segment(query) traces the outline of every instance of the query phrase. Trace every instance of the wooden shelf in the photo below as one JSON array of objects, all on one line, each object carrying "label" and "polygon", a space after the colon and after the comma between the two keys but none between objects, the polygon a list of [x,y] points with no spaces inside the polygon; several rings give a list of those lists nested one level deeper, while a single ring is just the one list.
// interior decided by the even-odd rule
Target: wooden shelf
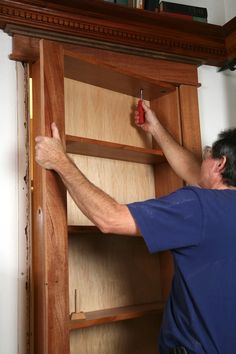
[{"label": "wooden shelf", "polygon": [[[83,234],[90,235],[95,235],[97,234],[104,235],[96,226],[86,225],[80,225],[82,226],[74,225],[69,225],[68,228],[68,233],[70,236],[75,235],[85,235]],[[141,235],[134,235],[136,236],[130,235],[115,235],[117,236],[121,236],[128,237],[126,236],[137,237],[141,237]]]},{"label": "wooden shelf", "polygon": [[73,319],[73,316],[76,317],[76,314],[72,314],[69,323],[69,329],[72,330],[90,327],[92,326],[109,323],[126,320],[142,317],[147,315],[158,314],[162,315],[164,307],[164,302],[154,302],[156,303],[151,303],[139,305],[123,307],[114,308],[95,311],[87,312],[83,313],[86,319]]},{"label": "wooden shelf", "polygon": [[[135,72],[130,68],[121,68],[116,65],[109,63],[104,63],[98,54],[96,58],[92,53],[85,56],[79,51],[67,50],[65,58],[65,77],[92,85],[138,98],[140,97],[140,88],[143,88],[143,98],[146,100],[152,100],[174,91],[176,90],[176,85],[172,82],[166,82],[162,80],[155,79],[155,75],[147,77],[145,74]],[[114,56],[113,60],[116,60]]]},{"label": "wooden shelf", "polygon": [[85,155],[90,156],[106,158],[127,161],[135,162],[145,164],[157,164],[162,163],[166,161],[164,156],[161,150],[147,149],[136,147],[120,144],[92,139],[88,138],[66,135],[66,150],[68,153]]}]

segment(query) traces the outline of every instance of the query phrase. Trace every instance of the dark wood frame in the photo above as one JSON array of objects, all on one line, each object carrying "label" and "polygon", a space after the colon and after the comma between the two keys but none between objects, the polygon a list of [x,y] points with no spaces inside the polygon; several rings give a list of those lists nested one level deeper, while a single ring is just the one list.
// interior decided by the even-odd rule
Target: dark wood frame
[{"label": "dark wood frame", "polygon": [[[221,66],[226,61],[236,57],[236,18],[221,26],[204,23],[185,21],[179,19],[164,17],[155,13],[120,6],[98,0],[82,0],[78,2],[74,0],[53,0],[46,2],[42,0],[23,0],[19,1],[7,0],[0,0],[0,27],[13,36],[17,34],[29,37],[50,39],[67,43],[86,45],[98,48],[107,48],[115,51],[126,52],[149,57],[170,59],[180,61]],[[24,52],[26,57],[19,56],[19,60],[27,58],[28,47]]]}]

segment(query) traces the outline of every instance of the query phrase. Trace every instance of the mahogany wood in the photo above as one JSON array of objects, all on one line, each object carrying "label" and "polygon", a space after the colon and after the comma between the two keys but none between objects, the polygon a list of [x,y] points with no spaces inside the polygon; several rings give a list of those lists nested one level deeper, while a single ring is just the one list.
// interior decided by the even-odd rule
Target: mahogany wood
[{"label": "mahogany wood", "polygon": [[[170,61],[143,57],[126,53],[113,52],[108,50],[74,45],[65,44],[64,46],[66,58],[65,59],[65,75],[72,78],[81,80],[81,75],[83,75],[83,66],[80,74],[79,65],[83,65],[83,62],[89,65],[87,72],[88,77],[94,76],[94,72],[90,74],[88,70],[93,70],[92,65],[100,70],[104,67],[107,68],[109,76],[112,79],[114,75],[113,71],[125,75],[129,76],[133,79],[141,80],[150,84],[153,84],[152,91],[155,84],[154,93],[147,94],[146,88],[144,89],[143,96],[144,99],[149,100],[153,97],[162,95],[164,92],[160,94],[158,88],[166,89],[167,92],[174,88],[171,85],[181,84],[198,85],[198,78],[196,72],[192,68],[192,64],[188,64],[176,62],[174,64]],[[104,80],[102,71],[100,80]],[[137,96],[137,92],[131,95]],[[95,85],[95,78],[92,79]]]},{"label": "mahogany wood", "polygon": [[87,312],[83,315],[85,315],[85,319],[79,320],[76,319],[76,315],[75,313],[74,318],[72,314],[71,320],[69,322],[69,326],[70,330],[89,327],[96,325],[126,320],[132,319],[149,315],[154,314],[158,314],[162,315],[164,304],[163,302],[155,302],[157,303],[142,304],[134,306],[130,306],[114,308],[96,311]]},{"label": "mahogany wood", "polygon": [[[181,118],[180,113],[179,100],[178,89],[172,93],[167,96],[160,98],[151,102],[151,107],[156,113],[158,117],[162,123],[177,141],[182,144]],[[173,171],[167,162],[156,166],[155,167],[156,197],[158,197],[169,194],[171,192],[183,186],[183,182]],[[173,261],[171,253],[169,251],[160,253],[159,257],[160,263],[161,284],[162,296],[162,300],[166,301],[169,295],[170,290],[171,286],[174,268],[173,267]],[[194,70],[194,67],[191,68]]]},{"label": "mahogany wood", "polygon": [[[182,137],[180,117],[179,106],[178,90],[176,88],[176,91],[166,96],[164,96],[156,100],[151,101],[151,107],[156,113],[161,122],[178,142],[182,144]],[[165,195],[183,186],[183,182],[173,171],[167,162],[155,166],[156,193],[157,198],[158,197]],[[153,146],[156,147],[155,141]]]},{"label": "mahogany wood", "polygon": [[98,0],[62,1],[51,0],[46,2],[42,0],[0,0],[0,26],[12,35],[17,34],[40,38],[51,39],[69,43],[86,45],[99,48],[107,48],[114,51],[127,52],[145,56],[175,59],[175,61],[195,62],[199,64],[203,63],[220,66],[232,54],[234,44],[226,45],[227,37],[234,37],[235,27],[231,26],[225,31],[224,27],[210,24],[165,17],[149,11],[142,11],[121,6]]},{"label": "mahogany wood", "polygon": [[[67,249],[66,197],[65,190],[58,176],[54,172],[42,170],[36,163],[34,169],[34,208],[33,216],[34,220],[33,243],[33,272],[34,294],[34,320],[35,324],[34,335],[34,354],[59,354],[69,352],[69,344],[68,331],[66,325],[68,321],[69,308],[68,301],[68,272]],[[34,136],[41,135],[51,136],[50,122],[56,121],[64,140],[64,125],[62,119],[64,115],[64,87],[63,82],[64,68],[62,48],[58,44],[42,40],[40,44],[40,60],[32,66],[33,92]]]},{"label": "mahogany wood", "polygon": [[66,149],[68,153],[99,157],[135,162],[146,164],[157,164],[162,163],[165,159],[161,150],[153,149],[148,149],[142,148],[126,145],[92,139],[74,136],[66,135]]},{"label": "mahogany wood", "polygon": [[[118,92],[135,97],[140,97],[140,88],[144,89],[144,99],[149,100],[160,96],[176,89],[173,85],[163,82],[158,81],[154,76],[147,77],[142,74],[142,67],[139,68],[139,72],[135,71],[131,72],[126,69],[121,70],[120,64],[109,67],[104,59],[103,63],[96,64],[76,59],[78,58],[65,57],[65,76],[68,78],[89,84],[95,85],[95,86],[108,89],[113,91]],[[105,59],[107,54],[105,51],[103,54]],[[113,60],[116,60],[115,55]]]},{"label": "mahogany wood", "polygon": [[201,142],[200,129],[199,116],[198,101],[197,88],[192,86],[186,85],[181,85],[179,88],[179,93],[180,111],[181,119],[182,139],[182,143],[184,147],[191,151],[201,160]]}]

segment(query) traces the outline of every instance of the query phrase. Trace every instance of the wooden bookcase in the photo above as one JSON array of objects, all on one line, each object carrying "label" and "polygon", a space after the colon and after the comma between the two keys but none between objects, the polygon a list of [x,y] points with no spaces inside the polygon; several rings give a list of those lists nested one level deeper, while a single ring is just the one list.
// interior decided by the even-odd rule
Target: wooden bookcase
[{"label": "wooden bookcase", "polygon": [[[51,135],[50,125],[53,120],[57,123],[66,149],[85,174],[96,184],[123,203],[162,196],[182,186],[184,182],[175,175],[168,165],[162,152],[151,139],[134,127],[132,119],[140,88],[144,88],[144,97],[161,120],[163,124],[182,145],[200,156],[200,141],[197,91],[198,87],[197,66],[204,64],[222,66],[225,61],[234,59],[236,54],[235,18],[223,26],[166,18],[151,12],[130,9],[97,0],[49,0],[0,0],[0,28],[13,37],[11,59],[27,63],[33,80],[33,135]],[[166,252],[150,256],[141,237],[130,237],[115,235],[103,235],[75,207],[58,176],[53,171],[44,171],[35,163],[32,222],[32,284],[33,330],[32,354],[151,354],[157,352],[157,337],[164,305],[169,293],[173,268],[170,254]]]},{"label": "wooden bookcase", "polygon": [[[122,203],[157,197],[183,186],[183,182],[170,169],[162,153],[149,136],[137,129],[132,121],[139,94],[140,87],[144,89],[144,98],[179,142],[196,153],[200,153],[200,145],[197,100],[197,65],[173,62],[112,52],[107,50],[81,46],[65,45],[42,39],[39,44],[39,59],[31,65],[33,84],[33,135],[50,135],[50,125],[53,120],[58,124],[67,151],[89,179]],[[150,255],[142,238],[114,235],[104,235],[80,212],[66,192],[58,176],[53,171],[45,171],[35,164],[34,169],[34,229],[33,233],[34,287],[34,347],[35,353],[65,354],[122,353],[157,353],[157,338],[164,305],[168,295],[172,274],[172,262],[168,252]]]}]

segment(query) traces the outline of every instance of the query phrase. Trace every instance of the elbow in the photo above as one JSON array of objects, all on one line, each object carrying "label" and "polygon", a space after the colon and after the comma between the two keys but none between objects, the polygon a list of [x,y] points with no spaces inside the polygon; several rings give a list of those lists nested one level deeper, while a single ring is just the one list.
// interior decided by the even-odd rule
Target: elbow
[{"label": "elbow", "polygon": [[107,217],[106,219],[100,220],[95,223],[95,224],[102,233],[106,234],[110,234],[115,233],[117,222],[115,222],[115,220],[110,219],[112,218]]},{"label": "elbow", "polygon": [[112,233],[112,229],[109,225],[105,224],[101,224],[103,225],[97,225],[97,226],[99,229],[103,234],[108,234]]},{"label": "elbow", "polygon": [[104,217],[100,218],[95,223],[96,225],[102,233],[107,234],[119,234],[121,230],[121,222],[120,222],[122,219],[123,205],[118,204],[113,209],[106,213],[104,213]]}]

